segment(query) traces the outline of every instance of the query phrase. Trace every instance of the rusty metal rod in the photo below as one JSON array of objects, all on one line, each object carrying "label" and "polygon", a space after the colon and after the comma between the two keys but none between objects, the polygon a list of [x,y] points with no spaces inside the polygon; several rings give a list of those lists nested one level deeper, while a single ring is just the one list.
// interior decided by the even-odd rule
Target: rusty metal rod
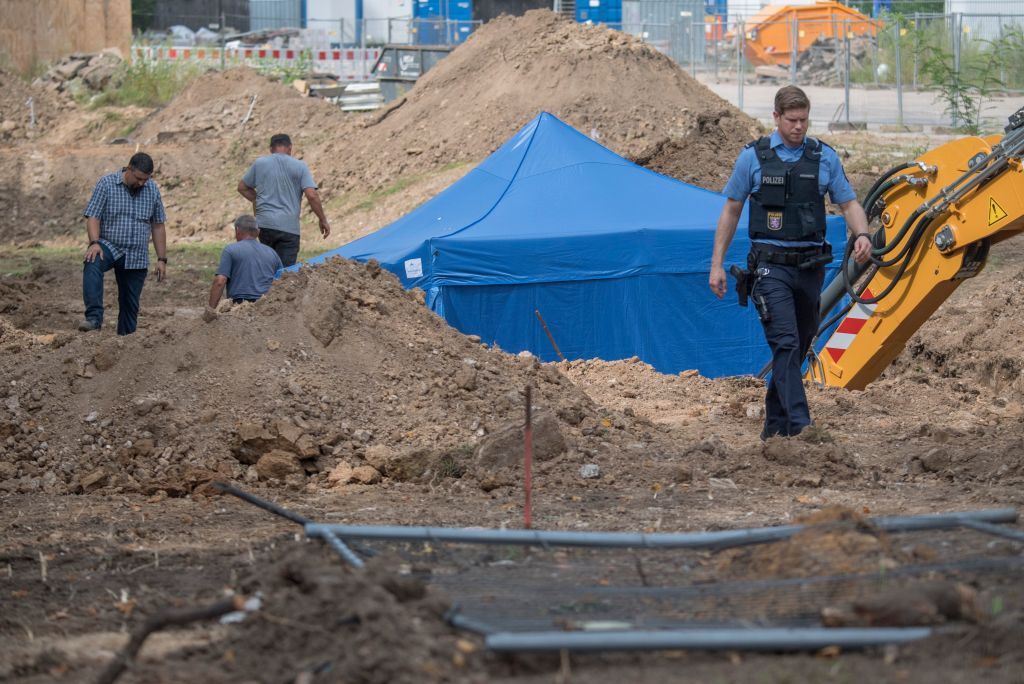
[{"label": "rusty metal rod", "polygon": [[563,355],[554,339],[552,334],[549,329],[539,311],[540,310],[535,310],[535,314],[553,347],[555,352],[561,361],[565,361],[566,357]]}]

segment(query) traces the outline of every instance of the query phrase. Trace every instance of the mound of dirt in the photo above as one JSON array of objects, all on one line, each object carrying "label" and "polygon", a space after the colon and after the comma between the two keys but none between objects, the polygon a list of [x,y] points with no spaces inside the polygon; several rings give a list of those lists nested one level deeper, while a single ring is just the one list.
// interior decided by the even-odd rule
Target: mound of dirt
[{"label": "mound of dirt", "polygon": [[[0,70],[0,242],[8,243],[49,238],[64,232],[64,227],[57,225],[75,219],[75,213],[66,212],[65,206],[73,194],[67,191],[63,179],[55,181],[50,169],[58,167],[60,177],[66,173],[71,183],[74,172],[69,166],[66,148],[50,153],[39,148],[39,140],[60,121],[76,117],[79,111],[74,102],[41,88],[31,86],[16,75]],[[75,208],[78,215],[85,204]],[[49,201],[51,194],[60,198]],[[35,116],[35,125],[31,123],[33,111]]]},{"label": "mound of dirt", "polygon": [[632,158],[634,162],[657,172],[703,188],[719,192],[723,189],[731,173],[733,162],[744,144],[759,135],[756,126],[746,115],[730,106],[698,113],[694,127],[678,138],[663,138]]},{"label": "mound of dirt", "polygon": [[907,353],[900,357],[887,374],[892,377],[909,377],[926,369],[939,377],[975,380],[1010,399],[1019,396],[1024,387],[1024,364],[1013,341],[1020,339],[1024,331],[1024,319],[1020,315],[1024,302],[1024,270],[1017,269],[1008,277],[993,280],[986,288],[965,288],[937,311],[907,345]]},{"label": "mound of dirt", "polygon": [[374,265],[338,260],[285,277],[256,305],[241,305],[212,323],[174,318],[124,339],[107,333],[77,337],[55,350],[17,340],[6,346],[0,368],[14,381],[1,387],[0,436],[7,440],[0,455],[0,489],[11,491],[135,491],[181,495],[216,477],[301,487],[362,486],[389,479],[430,483],[459,476],[488,490],[516,484],[522,441],[515,436],[522,419],[524,387],[534,386],[537,458],[543,468],[573,477],[583,462],[606,459],[627,448],[643,448],[659,438],[648,421],[602,410],[557,371],[531,357],[514,357],[469,340],[424,308],[417,293],[404,291],[394,276]]},{"label": "mound of dirt", "polygon": [[303,97],[293,87],[266,78],[251,68],[238,68],[225,71],[211,71],[195,80],[166,106],[145,119],[132,134],[133,139],[143,144],[166,143],[191,143],[214,138],[234,138],[246,149],[253,147],[261,151],[266,149],[270,136],[276,133],[289,133],[304,148],[332,137],[348,118],[335,106],[322,99]]},{"label": "mound of dirt", "polygon": [[[0,70],[0,140],[7,144],[15,143],[36,137],[60,117],[78,109],[74,103],[59,97],[43,88],[33,87],[15,74]],[[33,127],[32,116],[34,112],[35,124]],[[32,106],[28,105],[31,98]]]},{"label": "mound of dirt", "polygon": [[[28,151],[8,151],[0,163],[0,241],[14,243],[84,235],[83,209],[98,178],[124,166],[137,146],[103,144],[127,136],[153,156],[156,167],[155,179],[161,190],[168,213],[168,234],[171,242],[199,235],[220,239],[227,235],[223,230],[235,216],[252,208],[234,190],[247,164],[266,151],[271,134],[289,131],[297,140],[299,157],[304,149],[334,137],[347,119],[335,106],[318,99],[301,97],[293,88],[268,79],[248,68],[219,72],[211,71],[198,78],[165,108],[152,111],[129,107],[80,112],[75,108],[59,119],[41,121],[39,144]],[[2,100],[23,108],[23,93]],[[50,96],[59,104],[72,101]]]},{"label": "mound of dirt", "polygon": [[[77,120],[42,126],[41,145],[29,156],[11,154],[0,167],[0,241],[16,242],[78,235],[82,224],[80,212],[97,177],[123,166],[131,149],[100,144],[125,135],[152,153],[168,213],[169,239],[224,238],[224,227],[248,206],[233,189],[250,161],[265,153],[270,135],[287,131],[296,143],[296,154],[310,165],[336,227],[334,240],[343,242],[388,223],[439,189],[428,182],[436,175],[444,175],[483,159],[540,112],[547,110],[625,157],[716,192],[723,186],[726,170],[742,146],[760,133],[758,124],[696,81],[662,53],[632,37],[600,26],[579,25],[544,9],[515,18],[505,16],[490,22],[428,72],[407,96],[379,112],[349,115],[321,99],[302,97],[295,89],[245,68],[203,74],[167,106],[155,112],[109,108]],[[382,211],[366,210],[397,190],[411,196]],[[22,107],[24,93],[17,91],[9,103]],[[431,187],[413,190],[407,187],[420,181]],[[84,140],[87,146],[69,153]]]},{"label": "mound of dirt", "polygon": [[[591,360],[562,363],[557,366],[576,385],[603,406],[650,421],[676,443],[667,477],[678,482],[706,482],[711,478],[726,478],[741,486],[767,482],[780,486],[817,489],[857,483],[871,487],[892,476],[907,481],[940,479],[956,483],[1024,484],[1024,405],[1002,385],[998,391],[988,382],[978,383],[973,378],[943,378],[914,355],[912,346],[883,377],[863,392],[808,386],[808,398],[817,427],[796,438],[777,438],[761,444],[758,437],[763,425],[764,383],[751,377],[708,379],[691,370],[675,375],[663,375],[638,359],[609,362]],[[1012,339],[1013,313],[1009,310],[997,319],[994,333],[982,332],[980,323],[957,327],[948,320],[929,321],[915,340],[934,340],[925,347],[933,350],[936,343],[944,344],[944,363],[967,364],[974,353],[983,358],[986,345],[992,345],[992,353],[1004,358],[1013,347],[999,342]],[[971,303],[989,289],[977,288],[981,294],[958,292],[949,305],[958,321]],[[978,338],[980,351],[969,351]],[[985,362],[976,366],[984,376]],[[1013,280],[1004,285],[1012,290]]]},{"label": "mound of dirt", "polygon": [[848,509],[834,507],[815,512],[796,521],[808,527],[784,541],[724,551],[716,556],[716,577],[736,579],[753,578],[782,578],[858,574],[896,567],[903,562],[902,552],[892,546],[884,533],[874,528],[857,513]]},{"label": "mound of dirt", "polygon": [[546,110],[625,157],[653,157],[652,148],[664,148],[665,140],[679,140],[686,150],[698,144],[721,155],[705,169],[703,158],[678,163],[686,168],[686,178],[719,189],[720,167],[729,164],[744,144],[756,135],[758,124],[693,79],[668,57],[638,39],[602,26],[576,24],[548,10],[533,10],[520,17],[500,17],[487,23],[422,78],[408,95],[377,116],[355,140],[323,148],[322,153],[342,155],[343,165],[321,165],[343,180],[343,187],[364,184],[388,185],[398,178],[453,162],[481,160],[540,112]]},{"label": "mound of dirt", "polygon": [[418,579],[399,572],[400,559],[377,557],[360,571],[346,566],[338,556],[319,544],[306,544],[278,553],[278,558],[241,581],[239,588],[248,595],[260,594],[261,607],[238,624],[230,626],[222,640],[177,653],[151,670],[144,665],[132,669],[141,682],[157,680],[171,668],[183,682],[187,672],[198,682],[254,681],[271,682],[320,680],[369,684],[476,681],[485,673],[483,647],[476,639],[452,629],[443,618],[450,602]]}]

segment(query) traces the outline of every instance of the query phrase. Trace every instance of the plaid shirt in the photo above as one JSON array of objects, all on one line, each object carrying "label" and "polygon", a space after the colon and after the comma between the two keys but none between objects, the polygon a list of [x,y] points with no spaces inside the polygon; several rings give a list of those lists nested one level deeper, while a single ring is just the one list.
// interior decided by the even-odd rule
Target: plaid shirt
[{"label": "plaid shirt", "polygon": [[100,242],[108,248],[116,261],[124,256],[124,269],[147,269],[149,264],[148,244],[151,236],[152,225],[166,223],[166,216],[159,189],[151,179],[133,196],[123,181],[124,170],[104,176],[98,181],[83,216],[100,219]]}]

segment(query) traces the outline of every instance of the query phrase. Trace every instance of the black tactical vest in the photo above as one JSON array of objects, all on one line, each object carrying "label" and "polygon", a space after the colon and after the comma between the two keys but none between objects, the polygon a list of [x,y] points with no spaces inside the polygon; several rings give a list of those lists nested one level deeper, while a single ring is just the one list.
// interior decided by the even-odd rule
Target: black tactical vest
[{"label": "black tactical vest", "polygon": [[791,163],[783,162],[772,148],[770,137],[763,137],[753,143],[760,166],[760,189],[750,196],[749,217],[749,238],[754,239],[766,239],[800,241],[823,241],[825,236],[825,210],[824,199],[818,191],[819,170],[822,147],[820,142],[811,138],[806,139],[804,152],[800,159]]}]

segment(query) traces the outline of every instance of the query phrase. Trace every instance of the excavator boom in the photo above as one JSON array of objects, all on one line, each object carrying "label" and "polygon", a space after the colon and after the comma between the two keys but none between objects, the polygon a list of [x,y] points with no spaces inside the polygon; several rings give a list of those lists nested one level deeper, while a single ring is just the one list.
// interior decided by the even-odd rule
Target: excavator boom
[{"label": "excavator boom", "polygon": [[897,166],[880,179],[864,201],[869,220],[877,218],[881,226],[873,236],[873,257],[866,270],[858,271],[850,261],[849,250],[836,286],[823,296],[822,311],[831,311],[845,292],[851,299],[819,357],[810,366],[809,377],[824,384],[860,390],[879,376],[903,349],[907,341],[965,279],[976,276],[984,267],[991,246],[1024,231],[1024,107],[1012,116],[1003,136],[964,137],[935,148],[913,162]]}]

